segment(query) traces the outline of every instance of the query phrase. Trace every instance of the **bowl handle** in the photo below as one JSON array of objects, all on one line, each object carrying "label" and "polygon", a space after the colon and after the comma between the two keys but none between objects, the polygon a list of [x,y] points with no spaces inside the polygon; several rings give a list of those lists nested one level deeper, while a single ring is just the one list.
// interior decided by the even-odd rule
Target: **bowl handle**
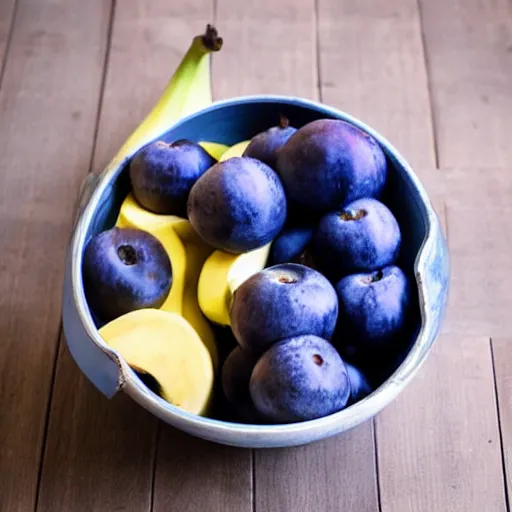
[{"label": "bowl handle", "polygon": [[431,207],[430,222],[430,228],[418,259],[416,271],[416,278],[419,285],[420,295],[419,299],[423,326],[420,333],[421,341],[414,356],[419,364],[409,365],[408,370],[401,374],[400,378],[405,381],[412,377],[426,358],[438,335],[445,316],[448,300],[450,281],[450,258],[447,241],[443,232],[439,218]]}]

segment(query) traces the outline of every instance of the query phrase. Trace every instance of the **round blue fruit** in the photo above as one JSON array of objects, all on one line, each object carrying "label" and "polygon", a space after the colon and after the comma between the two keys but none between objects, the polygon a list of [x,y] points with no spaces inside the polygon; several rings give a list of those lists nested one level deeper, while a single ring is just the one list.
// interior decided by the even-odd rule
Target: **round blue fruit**
[{"label": "round blue fruit", "polygon": [[365,272],[378,269],[395,262],[399,254],[401,242],[401,232],[397,221],[390,210],[381,202],[372,198],[363,198],[348,204],[343,210],[329,213],[322,218],[316,228],[313,236],[312,247],[313,258],[319,269],[332,279],[336,280],[345,275],[356,272]]},{"label": "round blue fruit", "polygon": [[146,308],[159,308],[165,301],[170,291],[172,283],[172,266],[166,251],[158,239],[149,233],[138,229],[114,227],[92,238],[86,246],[83,257],[82,270],[84,290],[89,307],[100,320],[107,322],[131,311]]},{"label": "round blue fruit", "polygon": [[307,207],[312,210],[326,212],[337,209],[350,202],[363,197],[379,197],[385,185],[387,174],[387,164],[385,156],[380,146],[375,139],[357,127],[342,120],[321,119],[309,123],[298,130],[279,151],[277,163],[277,170],[284,184],[287,194],[291,201]]},{"label": "round blue fruit", "polygon": [[249,390],[249,384],[252,372],[256,362],[256,359],[242,351],[240,347],[236,347],[229,355],[224,363],[222,370],[222,387],[224,394],[234,416],[238,419],[252,423],[259,422],[258,414],[252,402]]},{"label": "round blue fruit", "polygon": [[269,256],[269,264],[273,265],[292,262],[297,262],[303,254],[311,239],[312,238],[313,228],[308,226],[304,227],[297,227],[285,229],[279,234],[272,244]]},{"label": "round blue fruit", "polygon": [[336,331],[336,341],[342,354],[348,359],[366,364],[371,360],[382,360],[383,355],[393,354],[398,346],[402,344],[402,333],[408,322],[408,316],[411,300],[411,289],[407,278],[403,271],[397,266],[389,266],[377,271],[346,276],[337,283],[335,287],[338,295],[339,305],[338,325]]},{"label": "round blue fruit", "polygon": [[353,404],[361,400],[367,396],[372,392],[372,388],[364,374],[359,369],[345,361],[345,364],[347,371],[350,384],[351,393],[348,405]]},{"label": "round blue fruit", "polygon": [[277,158],[278,152],[297,130],[289,125],[288,119],[281,117],[279,126],[272,127],[265,131],[258,134],[252,138],[248,146],[242,155],[260,160],[274,169],[276,168]]},{"label": "round blue fruit", "polygon": [[258,356],[279,340],[307,334],[313,334],[328,340],[334,333],[338,310],[337,297],[334,288],[322,274],[303,265],[291,263],[273,266],[256,273],[248,279],[235,291],[230,312],[231,327],[236,338],[241,347],[248,352]]},{"label": "round blue fruit", "polygon": [[235,157],[214,165],[195,183],[190,193],[188,204],[188,214],[191,224],[202,238],[215,248],[234,253],[243,253],[260,247],[272,241],[281,230],[286,219],[287,207],[285,193],[280,180],[276,173],[267,165],[255,159],[246,157]]},{"label": "round blue fruit", "polygon": [[283,340],[273,346],[261,356],[253,370],[250,382],[250,392],[254,405],[262,417],[273,423],[288,423],[314,419],[334,413],[344,408],[350,396],[350,384],[345,364],[336,350],[328,341],[313,335],[306,335]]},{"label": "round blue fruit", "polygon": [[181,216],[186,217],[187,202],[190,190],[198,178],[210,167],[216,162],[202,147],[195,143],[187,140],[180,140],[170,143],[158,141],[149,144],[143,148],[135,155],[130,164],[129,173],[134,196],[141,206],[155,213]]}]

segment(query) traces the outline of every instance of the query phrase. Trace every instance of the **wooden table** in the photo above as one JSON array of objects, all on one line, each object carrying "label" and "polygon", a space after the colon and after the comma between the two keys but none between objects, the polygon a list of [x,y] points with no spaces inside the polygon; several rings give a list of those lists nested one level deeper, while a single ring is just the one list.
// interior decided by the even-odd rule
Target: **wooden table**
[{"label": "wooden table", "polygon": [[[105,511],[340,512],[500,512],[508,509],[512,494],[512,0],[210,0],[180,1],[158,0],[0,0],[0,511],[5,512]],[[446,226],[452,260],[451,303],[442,336],[424,367],[404,393],[377,418],[342,436],[297,449],[258,451],[227,448],[191,438],[163,424],[121,395],[108,402],[78,371],[62,339],[60,317],[64,261],[78,186],[89,169],[100,170],[153,104],[194,35],[213,19],[226,43],[213,61],[215,98],[254,93],[283,93],[318,99],[354,114],[384,133],[413,164],[433,198]]]}]

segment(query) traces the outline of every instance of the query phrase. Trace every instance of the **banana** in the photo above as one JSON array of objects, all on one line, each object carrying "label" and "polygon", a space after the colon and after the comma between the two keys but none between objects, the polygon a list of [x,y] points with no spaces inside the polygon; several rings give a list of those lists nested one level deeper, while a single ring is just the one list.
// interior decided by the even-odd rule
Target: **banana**
[{"label": "banana", "polygon": [[224,161],[229,159],[233,157],[241,157],[249,144],[251,140],[246,140],[235,144],[221,154],[219,161]]},{"label": "banana", "polygon": [[148,115],[127,139],[107,167],[106,172],[117,167],[132,156],[138,149],[155,138],[162,133],[173,123],[184,117],[210,105],[212,101],[210,66],[209,54],[220,50],[223,42],[213,26],[207,25],[205,33],[194,37],[190,46],[158,101]]}]

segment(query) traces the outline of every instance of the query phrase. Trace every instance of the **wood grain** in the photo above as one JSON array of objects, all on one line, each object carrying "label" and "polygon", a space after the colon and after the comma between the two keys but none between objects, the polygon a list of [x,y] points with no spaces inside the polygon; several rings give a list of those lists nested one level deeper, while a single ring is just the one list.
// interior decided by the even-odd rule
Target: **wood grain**
[{"label": "wood grain", "polygon": [[[207,23],[211,23],[213,16],[213,0],[197,0],[193,2],[171,2],[164,0],[153,0],[149,2],[142,0],[123,0],[117,2],[106,82],[103,98],[102,110],[93,167],[96,172],[101,171],[114,155],[126,138],[148,113],[161,94],[189,46],[194,35],[203,33]],[[216,54],[215,60],[222,54]]]},{"label": "wood grain", "polygon": [[[229,97],[244,94],[271,93],[288,94],[315,98],[319,97],[316,53],[315,14],[313,1],[294,2],[290,0],[283,2],[234,2],[230,0],[217,0],[217,24],[225,39],[223,53],[214,62],[214,85],[218,97]],[[299,512],[324,503],[335,506],[340,502],[346,506],[345,510],[361,510],[355,505],[358,499],[363,501],[368,510],[375,510],[377,506],[375,486],[373,439],[371,424],[366,424],[346,437],[333,439],[314,445],[288,450],[255,451],[255,506],[257,511],[278,510]],[[342,489],[331,494],[325,494],[325,489]]]},{"label": "wood grain", "polygon": [[314,0],[247,1],[217,0],[217,25],[226,41],[222,53],[213,63],[214,92],[217,99],[250,94],[287,94],[313,99],[318,99],[316,68],[316,30],[314,10]]},{"label": "wood grain", "polygon": [[48,0],[20,0],[0,94],[0,245],[2,249],[0,268],[0,329],[2,340],[0,344],[0,464],[0,509],[11,512],[32,510],[34,506],[52,372],[59,332],[63,268],[76,194],[80,182],[88,168],[95,126],[96,108],[99,96],[110,6],[101,0],[56,2]]},{"label": "wood grain", "polygon": [[444,193],[450,205],[455,208],[474,208],[492,210],[496,215],[501,216],[500,211],[511,207],[510,197],[512,197],[512,181],[509,176],[509,173],[497,168],[456,168],[442,170]]},{"label": "wood grain", "polygon": [[[198,493],[197,476],[208,452],[212,477],[210,491],[200,495],[205,509],[215,509],[221,496],[226,503],[251,505],[251,470],[250,451],[240,451],[236,465],[230,451],[220,446],[212,446],[206,453],[203,442],[185,437],[173,429],[167,429],[159,444],[166,455],[159,457],[155,468],[157,421],[125,397],[117,397],[110,403],[100,396],[80,374],[65,350],[60,353],[40,497],[40,511],[52,510],[57,500],[62,504],[61,510],[92,511],[115,510],[161,510],[169,502],[175,502],[178,488],[170,486],[168,482],[179,482],[180,500],[184,504],[196,502]],[[138,124],[160,94],[196,33],[201,33],[211,19],[212,3],[206,2],[188,7],[161,2],[125,1],[118,3],[115,12],[108,70],[98,131],[94,168],[98,171],[109,160],[128,133]],[[182,449],[180,464],[170,464],[166,450],[171,449],[173,458],[175,443]],[[156,483],[154,496],[151,490],[156,470]],[[62,425],[69,425],[69,432],[62,433]],[[201,486],[204,490],[207,481],[205,473]],[[230,484],[238,477],[236,487]],[[185,459],[189,468],[184,470]]]},{"label": "wood grain", "polygon": [[319,46],[321,78],[320,83],[323,101],[356,116],[376,129],[389,139],[413,166],[428,166],[434,168],[436,163],[428,89],[417,4],[416,0],[389,0],[385,2],[340,0],[319,0]]},{"label": "wood grain", "polygon": [[252,485],[251,454],[250,450],[222,446],[197,439],[166,425],[162,425],[159,437],[157,464],[156,469],[153,512],[165,512],[172,510],[183,512],[194,512],[202,510],[216,512],[234,511],[239,512],[252,512]]},{"label": "wood grain", "polygon": [[425,43],[431,87],[440,167],[495,167],[506,168],[512,166],[512,148],[509,135],[512,130],[512,96],[510,92],[512,88],[512,9],[509,0],[420,0]]},{"label": "wood grain", "polygon": [[378,512],[376,472],[373,446],[374,442],[373,423],[369,421],[353,430],[336,437],[305,446],[287,449],[256,451],[256,511],[278,510],[285,512],[304,512],[314,510],[329,512],[343,511]]},{"label": "wood grain", "polygon": [[446,208],[447,214],[451,263],[450,305],[447,318],[446,327],[450,332],[471,336],[512,336],[512,325],[509,318],[512,301],[512,290],[509,285],[507,277],[510,270],[510,255],[512,251],[512,208],[508,206],[501,208],[492,208],[493,198],[475,199],[471,206],[459,205],[448,200]]},{"label": "wood grain", "polygon": [[92,386],[74,364],[62,339],[47,440],[37,512],[75,511],[80,512],[101,512],[107,510],[117,510],[139,512],[150,511],[151,503],[152,472],[157,420],[122,393],[109,401]]},{"label": "wood grain", "polygon": [[512,499],[512,367],[511,363],[512,359],[512,339],[505,339],[501,338],[492,340],[493,355],[497,392],[502,441],[503,458],[504,468],[504,479],[508,488],[509,507]]},{"label": "wood grain", "polygon": [[376,427],[382,512],[434,511],[469,512],[489,511],[498,512],[506,510],[497,419],[490,345],[488,338],[466,338],[444,335],[437,342],[426,363],[399,397],[377,417]]},{"label": "wood grain", "polygon": [[[0,3],[0,81],[2,74],[1,72],[3,68],[4,60],[9,38],[11,31],[15,10],[16,0],[2,0]],[[0,85],[1,87],[1,80]]]}]

